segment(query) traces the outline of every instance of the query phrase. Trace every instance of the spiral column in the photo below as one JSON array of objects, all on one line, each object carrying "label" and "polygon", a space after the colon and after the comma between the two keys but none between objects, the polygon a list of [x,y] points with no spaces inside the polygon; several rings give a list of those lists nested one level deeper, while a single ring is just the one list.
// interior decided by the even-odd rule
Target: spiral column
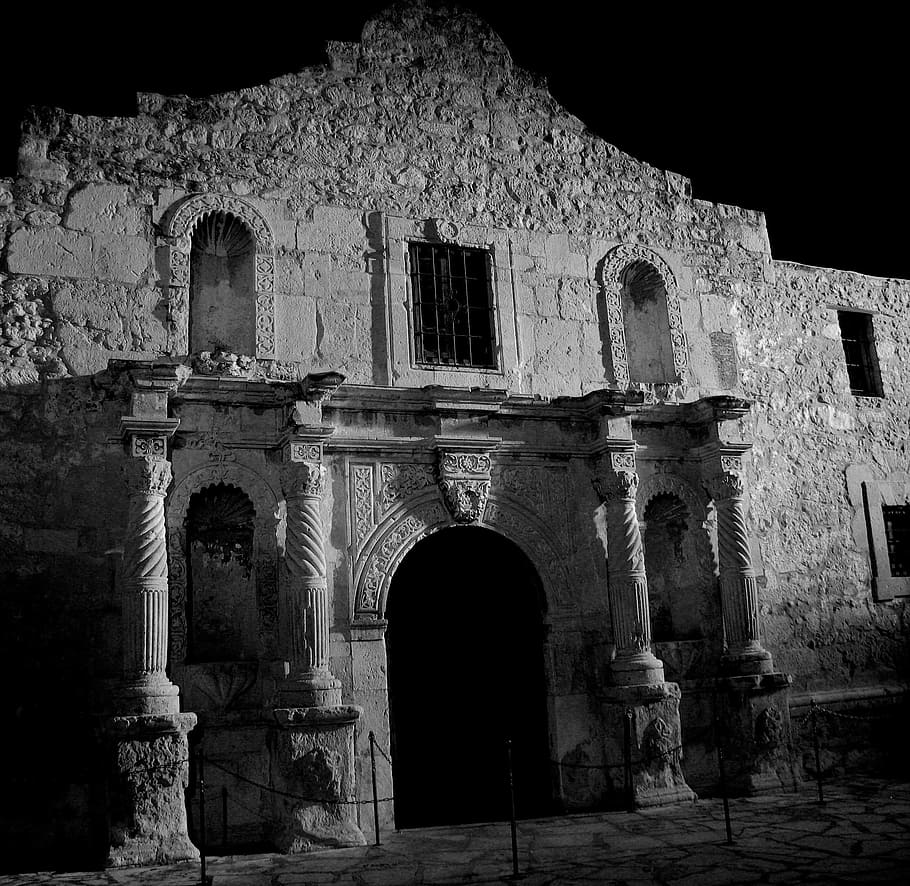
[{"label": "spiral column", "polygon": [[321,507],[325,486],[325,469],[321,461],[321,444],[296,444],[289,449],[281,476],[287,506],[285,558],[287,585],[285,616],[282,620],[289,657],[289,674],[281,691],[283,703],[308,707],[340,705],[340,683],[332,676],[329,665],[329,620],[325,544]]},{"label": "spiral column", "polygon": [[608,588],[616,653],[611,669],[614,681],[618,685],[656,684],[663,681],[663,665],[651,652],[651,633],[647,582],[642,541],[635,504],[639,478],[635,469],[634,444],[630,442],[624,446],[608,453],[608,461],[594,481],[595,489],[606,508],[608,575]]},{"label": "spiral column", "polygon": [[726,648],[724,663],[727,670],[734,674],[744,675],[772,673],[773,669],[772,655],[761,645],[757,582],[753,566],[747,530],[744,499],[745,486],[739,458],[734,456],[721,456],[720,471],[706,478],[706,486],[716,506],[721,598]]},{"label": "spiral column", "polygon": [[119,695],[124,704],[118,705],[120,713],[151,714],[177,713],[178,690],[166,676],[168,637],[168,582],[164,498],[172,477],[170,461],[155,455],[139,455],[128,459],[122,470],[129,498],[127,526],[124,541],[122,585],[123,644],[123,680]]}]

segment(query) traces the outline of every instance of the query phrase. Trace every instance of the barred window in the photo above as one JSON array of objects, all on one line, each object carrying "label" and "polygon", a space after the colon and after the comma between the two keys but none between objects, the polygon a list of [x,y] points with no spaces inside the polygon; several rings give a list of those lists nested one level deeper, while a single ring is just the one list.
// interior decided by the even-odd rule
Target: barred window
[{"label": "barred window", "polygon": [[889,506],[883,505],[882,509],[884,521],[888,553],[892,577],[910,577],[910,506],[906,505],[898,506]]},{"label": "barred window", "polygon": [[839,310],[838,318],[851,391],[856,396],[882,397],[883,393],[875,350],[871,315],[863,312]]},{"label": "barred window", "polygon": [[489,252],[483,249],[424,243],[410,243],[409,248],[415,357],[417,364],[442,365],[497,369],[494,307],[489,265]]}]

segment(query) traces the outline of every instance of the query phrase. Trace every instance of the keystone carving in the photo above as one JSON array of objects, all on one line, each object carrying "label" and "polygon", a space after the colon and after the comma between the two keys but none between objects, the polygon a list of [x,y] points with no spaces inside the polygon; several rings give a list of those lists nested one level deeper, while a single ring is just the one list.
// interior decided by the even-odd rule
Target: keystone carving
[{"label": "keystone carving", "polygon": [[484,452],[461,452],[439,451],[439,486],[447,507],[455,522],[464,524],[477,522],[482,519],[491,487],[491,459],[489,454]]}]

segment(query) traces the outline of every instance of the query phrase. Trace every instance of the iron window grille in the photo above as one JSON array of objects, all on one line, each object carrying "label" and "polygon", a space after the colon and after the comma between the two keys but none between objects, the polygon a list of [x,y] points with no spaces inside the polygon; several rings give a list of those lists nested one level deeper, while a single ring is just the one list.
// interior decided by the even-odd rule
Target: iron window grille
[{"label": "iron window grille", "polygon": [[415,359],[418,364],[441,365],[489,369],[497,369],[494,305],[489,262],[490,254],[485,249],[426,243],[409,243],[409,250]]},{"label": "iron window grille", "polygon": [[882,506],[888,554],[892,577],[910,577],[910,506],[906,505],[898,506]]},{"label": "iron window grille", "polygon": [[864,396],[879,397],[883,396],[877,359],[875,351],[871,315],[861,312],[840,310],[838,317],[846,365],[852,394],[856,396]]}]

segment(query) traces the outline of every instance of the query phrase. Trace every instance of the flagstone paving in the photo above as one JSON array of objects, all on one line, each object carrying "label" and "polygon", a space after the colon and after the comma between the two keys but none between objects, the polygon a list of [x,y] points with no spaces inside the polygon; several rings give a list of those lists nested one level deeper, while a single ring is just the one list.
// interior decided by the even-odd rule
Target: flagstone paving
[{"label": "flagstone paving", "polygon": [[[721,800],[705,799],[689,805],[627,813],[617,812],[570,816],[519,822],[518,831],[520,883],[530,886],[560,886],[564,884],[711,886],[729,884],[881,884],[910,882],[910,783],[868,779],[855,779],[826,785],[824,805],[818,804],[813,785],[801,785],[798,792],[731,800],[733,843],[727,846]],[[354,884],[358,886],[405,886],[409,884],[497,884],[510,881],[512,866],[508,823],[498,823],[383,833],[382,845],[293,856],[266,854],[209,858],[207,868],[215,886],[320,886],[324,884]],[[191,886],[201,881],[198,864],[85,873],[45,872],[0,875],[0,886]]]}]

